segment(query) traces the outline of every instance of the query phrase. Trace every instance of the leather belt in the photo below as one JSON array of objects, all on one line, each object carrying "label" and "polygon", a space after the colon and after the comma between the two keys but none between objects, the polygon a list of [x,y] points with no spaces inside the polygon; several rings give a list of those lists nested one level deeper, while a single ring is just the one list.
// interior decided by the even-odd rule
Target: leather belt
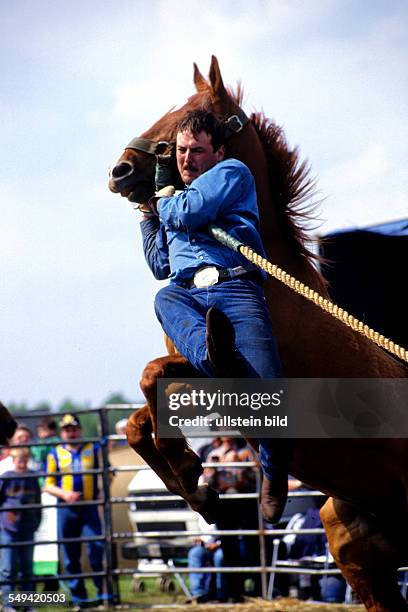
[{"label": "leather belt", "polygon": [[218,268],[215,266],[205,266],[197,271],[191,281],[187,281],[186,284],[189,288],[203,288],[211,286],[236,279],[242,279],[249,278],[252,280],[259,282],[260,280],[256,267],[252,266],[239,266],[232,268]]}]

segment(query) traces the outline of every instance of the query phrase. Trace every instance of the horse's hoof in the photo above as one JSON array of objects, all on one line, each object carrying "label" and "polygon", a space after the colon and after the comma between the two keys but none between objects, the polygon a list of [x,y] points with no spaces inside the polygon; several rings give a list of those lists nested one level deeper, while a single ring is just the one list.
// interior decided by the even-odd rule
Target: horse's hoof
[{"label": "horse's hoof", "polygon": [[3,424],[2,430],[0,433],[0,445],[7,445],[10,440],[13,436],[17,427],[17,423],[14,419],[10,419]]},{"label": "horse's hoof", "polygon": [[195,497],[199,498],[195,503],[191,504],[192,509],[198,512],[208,524],[215,524],[220,517],[220,512],[221,506],[218,492],[207,485],[201,485],[195,493]]},{"label": "horse's hoof", "polygon": [[199,478],[203,472],[203,468],[199,457],[196,457],[195,463],[183,474],[176,474],[179,482],[182,487],[187,494],[192,494],[197,490]]},{"label": "horse's hoof", "polygon": [[17,422],[13,418],[5,406],[4,406],[0,400],[0,419],[1,425],[0,440],[0,444],[7,444],[8,440],[14,435],[17,425]]}]

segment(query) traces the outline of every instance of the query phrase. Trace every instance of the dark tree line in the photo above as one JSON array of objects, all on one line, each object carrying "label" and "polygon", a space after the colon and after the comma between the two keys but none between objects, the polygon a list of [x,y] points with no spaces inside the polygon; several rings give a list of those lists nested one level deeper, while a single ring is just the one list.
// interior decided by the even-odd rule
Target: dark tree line
[{"label": "dark tree line", "polygon": [[[80,402],[67,398],[55,407],[48,401],[43,401],[30,405],[26,402],[19,402],[9,403],[7,407],[13,415],[17,415],[19,421],[24,421],[25,414],[49,412],[55,416],[58,422],[60,414],[82,411],[92,407],[98,407],[87,401]],[[91,437],[99,435],[98,428],[99,416],[95,413],[85,413],[80,416],[84,437]],[[109,433],[115,434],[115,423],[121,419],[127,417],[131,414],[131,410],[127,409],[116,409],[108,411]],[[127,398],[121,392],[116,392],[109,395],[99,406],[104,406],[110,404],[120,405],[119,404],[141,403],[143,400],[131,400]],[[27,418],[27,423],[29,426],[29,421]]]}]

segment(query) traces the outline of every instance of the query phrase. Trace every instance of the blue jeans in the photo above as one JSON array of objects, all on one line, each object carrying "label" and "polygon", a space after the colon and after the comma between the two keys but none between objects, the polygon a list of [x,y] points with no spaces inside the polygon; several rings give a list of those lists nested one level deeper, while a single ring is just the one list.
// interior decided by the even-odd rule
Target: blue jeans
[{"label": "blue jeans", "polygon": [[318,581],[321,588],[321,595],[322,601],[332,603],[342,603],[344,600],[347,586],[343,579],[336,576],[327,576]]},{"label": "blue jeans", "polygon": [[212,307],[216,307],[228,317],[235,331],[236,347],[246,364],[248,378],[273,378],[281,376],[281,369],[270,318],[262,288],[254,281],[237,279],[208,287],[187,289],[175,284],[171,284],[161,289],[156,296],[155,301],[156,314],[165,332],[183,356],[198,370],[205,376],[213,377],[214,373],[209,362],[206,347],[206,313]]},{"label": "blue jeans", "polygon": [[[19,575],[23,578],[30,578],[33,574],[33,563],[34,545],[28,545],[26,546],[19,546],[1,549],[1,570],[0,575],[2,580],[11,580],[16,579]],[[16,542],[30,541],[34,539],[34,532],[22,533],[17,533],[2,529],[1,532],[1,540],[2,544],[10,544]],[[25,582],[18,585],[10,583],[4,584],[0,587],[3,593],[4,602],[9,593],[20,589],[22,591],[33,591],[34,587],[33,582]]]},{"label": "blue jeans", "polygon": [[[96,506],[82,506],[76,507],[73,505],[58,509],[58,534],[59,538],[69,538],[97,536],[102,534],[101,523]],[[66,543],[61,545],[64,568],[64,572],[68,574],[78,574],[82,572],[81,563],[81,542],[76,542],[72,543]],[[90,566],[94,572],[99,572],[103,570],[103,553],[104,549],[102,541],[91,541],[87,543]],[[87,594],[83,578],[74,578],[66,580],[74,603],[79,603],[87,600]],[[103,581],[102,577],[95,577],[93,580],[97,589],[98,598],[103,598]]]},{"label": "blue jeans", "polygon": [[[230,320],[235,332],[235,347],[244,360],[248,378],[275,378],[281,376],[281,367],[269,313],[262,288],[254,281],[236,279],[204,288],[187,289],[175,284],[171,284],[161,289],[157,294],[155,300],[156,314],[166,334],[173,342],[180,353],[198,370],[205,376],[213,377],[214,373],[208,359],[206,347],[206,312],[213,306],[222,311]],[[260,439],[261,464],[265,475],[272,479],[271,474],[287,466],[287,455],[284,442],[277,445],[269,439]]]},{"label": "blue jeans", "polygon": [[[214,566],[215,567],[223,567],[223,550],[219,548],[212,552],[206,549],[205,546],[197,545],[189,550],[188,557],[188,566],[191,568],[198,568]],[[193,597],[197,597],[210,594],[211,577],[212,573],[189,573],[190,590]],[[216,588],[216,596],[219,600],[225,598],[226,593],[225,584],[225,575],[221,573],[217,573],[215,582]]]}]

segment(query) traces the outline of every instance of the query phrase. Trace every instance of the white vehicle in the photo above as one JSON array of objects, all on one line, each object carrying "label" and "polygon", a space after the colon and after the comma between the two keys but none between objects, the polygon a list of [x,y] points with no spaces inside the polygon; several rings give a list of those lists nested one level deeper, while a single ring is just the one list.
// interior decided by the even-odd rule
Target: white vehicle
[{"label": "white vehicle", "polygon": [[[199,531],[198,514],[190,509],[183,499],[173,500],[152,500],[146,499],[139,501],[132,501],[129,505],[129,518],[134,531],[140,533],[152,531]],[[152,538],[145,538],[137,536],[133,542],[124,545],[122,553],[126,558],[149,559],[162,559],[166,564],[169,559],[178,559],[185,558],[189,550],[193,544],[191,536]],[[133,497],[165,497],[170,495],[160,478],[150,469],[144,469],[138,471],[128,486],[128,496]]]}]

